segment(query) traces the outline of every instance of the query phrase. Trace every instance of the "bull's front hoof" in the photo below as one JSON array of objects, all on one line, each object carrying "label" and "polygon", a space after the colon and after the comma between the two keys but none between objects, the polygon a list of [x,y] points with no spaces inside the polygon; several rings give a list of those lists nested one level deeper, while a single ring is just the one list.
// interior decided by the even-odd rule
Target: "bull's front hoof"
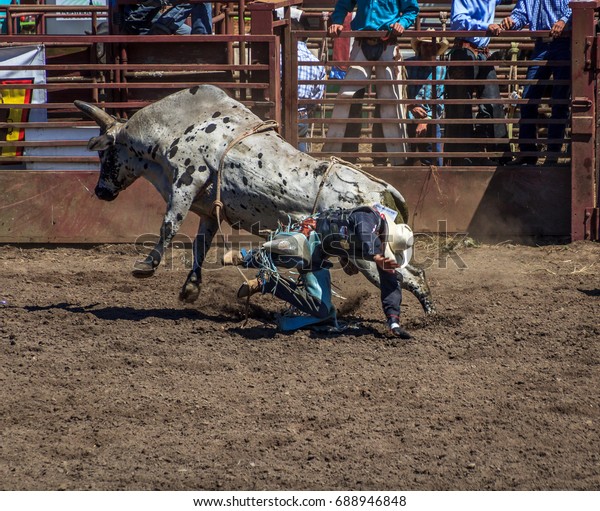
[{"label": "bull's front hoof", "polygon": [[198,298],[200,293],[200,287],[197,283],[191,282],[186,282],[182,288],[179,295],[179,300],[186,303],[191,303],[195,302]]},{"label": "bull's front hoof", "polygon": [[134,267],[132,271],[132,275],[137,278],[144,278],[153,277],[155,270],[152,265],[144,261],[135,261]]},{"label": "bull's front hoof", "polygon": [[424,309],[425,314],[428,316],[433,316],[437,315],[437,311],[435,307],[436,306],[431,305]]}]

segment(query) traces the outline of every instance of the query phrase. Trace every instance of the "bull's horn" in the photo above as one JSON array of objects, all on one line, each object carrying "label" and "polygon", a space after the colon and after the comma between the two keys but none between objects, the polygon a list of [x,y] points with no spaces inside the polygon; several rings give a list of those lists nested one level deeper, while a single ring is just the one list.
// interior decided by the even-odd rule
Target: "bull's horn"
[{"label": "bull's horn", "polygon": [[93,120],[103,129],[107,129],[115,123],[115,118],[110,115],[103,110],[96,106],[79,100],[74,101],[75,106],[87,115]]}]

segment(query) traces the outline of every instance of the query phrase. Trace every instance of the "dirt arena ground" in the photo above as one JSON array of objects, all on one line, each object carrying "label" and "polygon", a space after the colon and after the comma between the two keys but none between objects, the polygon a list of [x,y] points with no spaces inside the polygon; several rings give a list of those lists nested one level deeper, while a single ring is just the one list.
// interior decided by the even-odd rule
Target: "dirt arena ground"
[{"label": "dirt arena ground", "polygon": [[176,298],[186,273],[186,251],[175,250],[171,269],[163,266],[153,279],[135,280],[129,273],[136,256],[131,246],[103,246],[91,248],[0,248],[0,490],[302,489],[443,490],[598,490],[600,478],[600,244],[583,243],[536,247],[505,244],[457,248],[458,258],[435,259],[448,254],[433,244],[421,243],[416,258],[430,264],[430,282],[439,310],[437,317],[425,318],[415,297],[404,294],[403,321],[415,339],[398,342],[386,336],[376,292],[361,276],[350,280],[339,271],[333,276],[346,300],[339,303],[343,317],[356,322],[357,328],[337,336],[302,332],[289,335],[278,333],[268,318],[281,305],[268,296],[254,299],[249,324],[243,329],[244,306],[233,298],[241,279],[235,268],[207,271],[202,295],[195,305],[181,305]]}]

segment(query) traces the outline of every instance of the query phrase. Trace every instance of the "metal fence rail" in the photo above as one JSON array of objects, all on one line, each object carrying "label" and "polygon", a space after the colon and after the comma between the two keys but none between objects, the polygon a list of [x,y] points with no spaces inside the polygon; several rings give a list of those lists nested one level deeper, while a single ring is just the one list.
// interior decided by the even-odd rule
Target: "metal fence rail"
[{"label": "metal fence rail", "polygon": [[[373,150],[374,144],[389,143],[410,143],[415,141],[413,137],[406,137],[387,139],[376,135],[375,126],[396,121],[376,118],[375,107],[379,105],[396,104],[402,109],[416,102],[428,105],[469,105],[476,111],[479,104],[502,105],[507,112],[503,119],[465,117],[459,118],[410,119],[405,116],[399,122],[405,125],[416,124],[433,124],[442,126],[442,135],[438,138],[425,137],[419,142],[438,142],[442,144],[462,143],[471,145],[470,151],[485,151],[487,147],[504,141],[514,145],[518,142],[519,127],[526,124],[534,124],[544,133],[551,124],[560,124],[564,121],[550,118],[550,111],[554,105],[571,105],[571,98],[554,99],[547,97],[540,99],[526,99],[510,97],[510,89],[521,89],[527,85],[570,85],[572,80],[526,80],[525,76],[528,66],[534,65],[545,66],[549,65],[548,61],[514,60],[498,60],[478,61],[476,65],[496,68],[499,76],[494,80],[458,79],[428,80],[424,83],[433,86],[481,86],[487,84],[497,84],[500,88],[500,98],[483,100],[476,97],[469,100],[443,98],[420,100],[408,97],[406,87],[412,85],[421,85],[422,81],[406,78],[407,68],[426,66],[448,69],[473,65],[473,61],[450,61],[443,59],[432,62],[400,60],[392,64],[399,78],[394,80],[376,79],[375,72],[376,67],[390,67],[389,63],[383,62],[336,60],[328,59],[326,63],[328,67],[346,68],[351,65],[365,66],[373,68],[372,76],[365,80],[352,80],[298,81],[295,71],[300,66],[315,66],[319,63],[298,61],[293,55],[290,65],[293,75],[291,91],[300,84],[328,84],[328,92],[322,100],[299,100],[291,93],[289,109],[291,113],[300,108],[307,108],[312,114],[306,122],[314,126],[313,136],[308,138],[315,152],[320,152],[320,145],[328,140],[326,136],[327,127],[334,124],[363,125],[360,135],[334,139],[330,141],[351,144],[361,143],[361,149],[337,154],[344,158],[352,159],[369,167],[376,167],[378,158],[395,157],[416,159],[428,155],[410,150],[391,154]],[[450,138],[444,135],[443,128],[455,124],[499,125],[512,126],[512,136],[506,139],[490,138]],[[339,98],[331,88],[342,85],[364,86],[365,94],[361,99],[362,111],[349,118],[331,118],[333,106],[343,104],[356,104],[358,100]],[[520,153],[519,156],[533,156],[544,158],[551,156],[561,156],[561,165],[569,165],[570,139],[568,135],[564,140],[541,138],[537,141],[544,144],[560,142],[565,145],[563,153],[550,155],[544,150]],[[378,99],[376,93],[377,85],[394,84],[401,89],[400,100]],[[532,104],[540,105],[540,118],[535,120],[518,118],[519,106]],[[496,47],[510,49],[515,37],[524,39],[523,32],[506,32],[500,37],[495,37]],[[400,39],[405,41],[404,46],[408,47],[412,38],[431,38],[431,31],[407,31]],[[459,36],[483,36],[483,33],[443,31],[435,33],[436,37],[445,37],[450,40]],[[443,157],[445,162],[451,157],[467,157],[470,153],[452,153],[442,150],[429,154],[433,157]],[[316,32],[293,32],[294,41],[301,37],[324,38],[325,33]],[[511,157],[517,154],[514,148],[509,152],[490,151],[485,154],[490,158]],[[381,37],[381,33],[347,32],[339,37]],[[297,129],[290,128],[285,136],[297,144]],[[545,32],[526,33],[531,40],[549,35]],[[553,61],[552,66],[571,66],[571,61]],[[520,142],[535,142],[532,138]]]}]

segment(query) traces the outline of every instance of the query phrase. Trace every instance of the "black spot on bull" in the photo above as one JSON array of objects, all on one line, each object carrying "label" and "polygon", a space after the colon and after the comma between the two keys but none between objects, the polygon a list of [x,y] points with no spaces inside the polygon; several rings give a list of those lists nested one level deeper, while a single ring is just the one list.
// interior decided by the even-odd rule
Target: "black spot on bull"
[{"label": "black spot on bull", "polygon": [[178,144],[180,140],[180,138],[177,138],[171,143],[169,153],[169,158],[173,158],[176,154],[178,150]]},{"label": "black spot on bull", "polygon": [[328,163],[323,163],[313,170],[313,177],[317,178],[325,174],[326,171],[329,165]]},{"label": "black spot on bull", "polygon": [[222,113],[218,111],[216,112],[212,115],[212,118],[216,118],[220,116],[221,114]]},{"label": "black spot on bull", "polygon": [[216,124],[212,123],[208,125],[205,130],[206,133],[212,133],[216,128]]},{"label": "black spot on bull", "polygon": [[187,167],[191,162],[191,159],[189,158],[187,158],[184,163]]},{"label": "black spot on bull", "polygon": [[243,182],[246,187],[248,184],[248,180],[246,176],[243,176]]},{"label": "black spot on bull", "polygon": [[183,220],[183,215],[180,213],[179,212],[176,216],[177,221],[180,222]]},{"label": "black spot on bull", "polygon": [[189,173],[186,172],[182,174],[182,175],[177,182],[177,187],[179,188],[184,185],[188,186],[193,182],[193,178],[192,177]]},{"label": "black spot on bull", "polygon": [[223,119],[223,123],[227,124],[228,123],[230,122],[230,118],[228,117],[224,117]]},{"label": "black spot on bull", "polygon": [[156,154],[159,146],[158,147],[158,143],[157,146],[156,144],[152,150],[151,156],[153,160],[154,159],[156,158]]},{"label": "black spot on bull", "polygon": [[185,172],[191,175],[192,174],[196,171],[196,169],[194,165],[189,165],[186,169],[186,171]]},{"label": "black spot on bull", "polygon": [[195,125],[192,125],[188,126],[184,132],[184,134],[188,134],[189,133],[194,129]]}]

